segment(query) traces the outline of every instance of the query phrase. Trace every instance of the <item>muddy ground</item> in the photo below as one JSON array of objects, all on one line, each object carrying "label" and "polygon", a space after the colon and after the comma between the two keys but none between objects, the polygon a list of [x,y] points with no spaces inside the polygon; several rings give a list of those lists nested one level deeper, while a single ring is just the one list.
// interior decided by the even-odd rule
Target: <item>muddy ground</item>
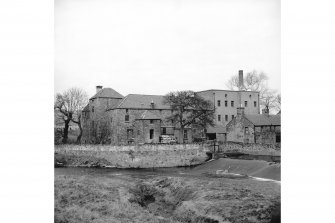
[{"label": "muddy ground", "polygon": [[249,178],[231,179],[220,177],[214,177],[204,174],[210,167],[206,165],[203,173],[179,175],[144,175],[124,174],[116,172],[105,174],[82,174],[66,174],[55,171],[55,222],[91,222],[95,223],[106,222],[187,222],[242,222],[278,222],[280,206],[280,184],[272,182],[261,182]]}]

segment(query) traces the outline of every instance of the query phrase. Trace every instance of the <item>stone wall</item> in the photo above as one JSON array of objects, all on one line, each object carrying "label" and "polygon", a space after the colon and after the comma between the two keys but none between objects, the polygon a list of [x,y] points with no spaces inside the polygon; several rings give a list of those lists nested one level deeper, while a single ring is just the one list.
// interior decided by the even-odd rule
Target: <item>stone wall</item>
[{"label": "stone wall", "polygon": [[[216,107],[215,115],[216,119],[215,120],[215,125],[220,125],[227,126],[228,122],[232,120],[232,115],[236,116],[237,114],[236,109],[239,105],[239,96],[241,93],[241,99],[243,106],[246,100],[248,105],[245,109],[245,114],[259,114],[259,92],[241,91],[242,92],[237,91],[213,90],[209,90],[196,93],[204,98],[213,102],[214,101],[214,97],[213,93],[215,93],[215,109]],[[221,121],[218,121],[218,115],[221,115]],[[228,119],[229,120],[225,121],[225,116],[228,115]],[[231,106],[231,101],[234,101],[234,106]],[[218,100],[220,100],[220,107],[218,104]],[[225,106],[225,101],[227,101],[227,106]],[[254,106],[254,102],[256,102],[256,107]]]},{"label": "stone wall", "polygon": [[[112,133],[111,140],[112,144],[128,144],[127,133],[127,129],[133,129],[135,143],[152,143],[150,142],[159,143],[159,135],[161,135],[161,125],[167,125],[171,127],[172,123],[166,121],[165,118],[171,115],[171,110],[161,109],[148,109],[152,113],[159,117],[162,117],[162,120],[155,120],[151,124],[149,120],[138,120],[141,116],[146,110],[144,109],[116,109],[108,112],[109,118],[113,120],[111,124]],[[149,133],[150,129],[154,129],[154,139],[150,140]],[[125,115],[129,115],[129,121],[125,122]]]},{"label": "stone wall", "polygon": [[281,150],[280,146],[272,144],[263,144],[247,143],[249,144],[244,143],[226,142],[227,143],[220,144],[219,147],[219,151],[222,152],[240,152],[257,155],[280,155],[280,150]]},{"label": "stone wall", "polygon": [[266,126],[262,127],[255,127],[255,143],[268,144],[276,144],[280,145],[280,142],[276,142],[276,135],[281,133],[281,131],[280,126]]},{"label": "stone wall", "polygon": [[250,143],[254,143],[254,127],[252,123],[242,116],[238,115],[237,114],[236,118],[231,121],[227,126],[227,141],[233,142]]},{"label": "stone wall", "polygon": [[82,158],[86,162],[82,162],[83,166],[90,160],[104,160],[107,166],[122,168],[143,168],[166,167],[188,166],[200,164],[206,161],[208,158],[206,154],[207,149],[204,146],[195,144],[173,145],[159,145],[149,145],[121,146],[99,145],[67,145],[55,146],[55,154],[70,157]]},{"label": "stone wall", "polygon": [[82,139],[82,143],[94,143],[98,141],[108,141],[108,137],[103,136],[107,134],[109,135],[111,130],[110,127],[110,118],[107,113],[106,110],[108,107],[117,105],[122,99],[106,98],[96,98],[94,99],[90,99],[89,103],[88,112],[83,112],[82,120],[83,132]]}]

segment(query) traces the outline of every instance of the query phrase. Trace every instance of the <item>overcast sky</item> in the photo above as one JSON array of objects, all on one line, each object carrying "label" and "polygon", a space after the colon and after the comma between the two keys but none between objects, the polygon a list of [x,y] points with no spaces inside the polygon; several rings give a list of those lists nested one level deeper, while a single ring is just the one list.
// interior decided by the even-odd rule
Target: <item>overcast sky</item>
[{"label": "overcast sky", "polygon": [[164,94],[176,90],[186,90],[227,89],[225,83],[233,75],[237,74],[239,69],[246,71],[256,70],[263,71],[269,75],[269,87],[280,91],[280,0],[275,0],[55,0],[55,92],[61,92],[73,86],[83,88],[91,97],[95,92],[95,85],[101,85],[112,88],[124,95],[131,93],[152,94]]}]

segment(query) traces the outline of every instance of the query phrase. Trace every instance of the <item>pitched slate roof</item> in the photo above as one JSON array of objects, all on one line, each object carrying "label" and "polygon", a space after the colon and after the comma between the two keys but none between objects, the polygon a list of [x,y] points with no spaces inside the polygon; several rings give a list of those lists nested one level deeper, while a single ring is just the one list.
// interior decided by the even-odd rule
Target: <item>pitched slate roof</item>
[{"label": "pitched slate roof", "polygon": [[113,89],[111,88],[104,88],[101,90],[92,97],[89,99],[100,98],[120,98],[120,99],[124,97],[119,93]]},{"label": "pitched slate roof", "polygon": [[170,109],[170,106],[168,105],[164,105],[163,102],[163,97],[165,96],[159,95],[151,95],[133,94],[129,94],[123,99],[117,107],[118,108],[136,108],[147,109],[151,109],[151,102],[154,102],[154,108],[157,109]]},{"label": "pitched slate roof", "polygon": [[161,120],[161,117],[159,117],[153,113],[147,110],[145,110],[145,111],[141,116],[141,117],[137,119],[146,120]]},{"label": "pitched slate roof", "polygon": [[88,112],[89,110],[89,104],[87,104],[83,109],[82,111],[84,112]]},{"label": "pitched slate roof", "polygon": [[255,115],[245,115],[245,117],[255,125],[281,125],[281,116],[279,115],[270,115],[259,114]]}]

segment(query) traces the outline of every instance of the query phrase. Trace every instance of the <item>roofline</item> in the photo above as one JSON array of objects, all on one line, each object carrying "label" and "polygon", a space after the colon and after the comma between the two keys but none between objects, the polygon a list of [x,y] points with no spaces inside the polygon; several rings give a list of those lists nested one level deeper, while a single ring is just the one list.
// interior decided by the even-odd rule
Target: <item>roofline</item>
[{"label": "roofline", "polygon": [[146,108],[145,107],[141,108],[129,107],[121,107],[123,108],[117,107],[113,109],[129,109],[144,110],[174,110],[170,108],[148,108],[150,107]]},{"label": "roofline", "polygon": [[172,110],[174,109],[162,108],[153,108],[155,109],[149,108],[143,108],[145,107],[141,108],[127,107],[121,107],[123,108],[117,107],[113,108],[106,109],[106,111],[118,109],[126,109],[141,110]]},{"label": "roofline", "polygon": [[93,96],[89,99],[100,98],[107,98],[118,99],[122,99],[125,97],[95,97]]},{"label": "roofline", "polygon": [[[242,116],[255,126],[257,127],[260,126],[282,126],[280,125],[275,125],[271,124],[267,125],[269,124],[264,125],[260,125],[256,124],[249,119],[244,115]],[[260,115],[262,115],[261,113]]]},{"label": "roofline", "polygon": [[[163,108],[149,108],[149,107],[147,108],[143,107],[143,108],[127,107],[114,107],[116,108],[112,108],[106,109],[106,111],[118,109],[126,109],[141,110],[169,110],[176,111],[179,109]],[[185,109],[185,111],[188,111],[195,110],[197,109]],[[209,111],[213,111],[213,109],[208,109],[210,110],[206,110]],[[199,109],[198,111],[200,111]]]},{"label": "roofline", "polygon": [[196,93],[204,92],[211,91],[218,91],[233,92],[248,92],[255,93],[259,93],[259,91],[253,91],[239,90],[227,90],[213,89],[208,89],[210,90],[197,91]]},{"label": "roofline", "polygon": [[257,127],[262,126],[282,126],[280,125],[271,125],[273,124],[267,125],[255,125],[255,124],[253,125]]},{"label": "roofline", "polygon": [[134,120],[162,120],[162,118],[137,118]]},{"label": "roofline", "polygon": [[157,95],[143,94],[129,94],[126,96],[132,95],[136,95],[149,96],[161,96],[162,97],[166,95]]}]

